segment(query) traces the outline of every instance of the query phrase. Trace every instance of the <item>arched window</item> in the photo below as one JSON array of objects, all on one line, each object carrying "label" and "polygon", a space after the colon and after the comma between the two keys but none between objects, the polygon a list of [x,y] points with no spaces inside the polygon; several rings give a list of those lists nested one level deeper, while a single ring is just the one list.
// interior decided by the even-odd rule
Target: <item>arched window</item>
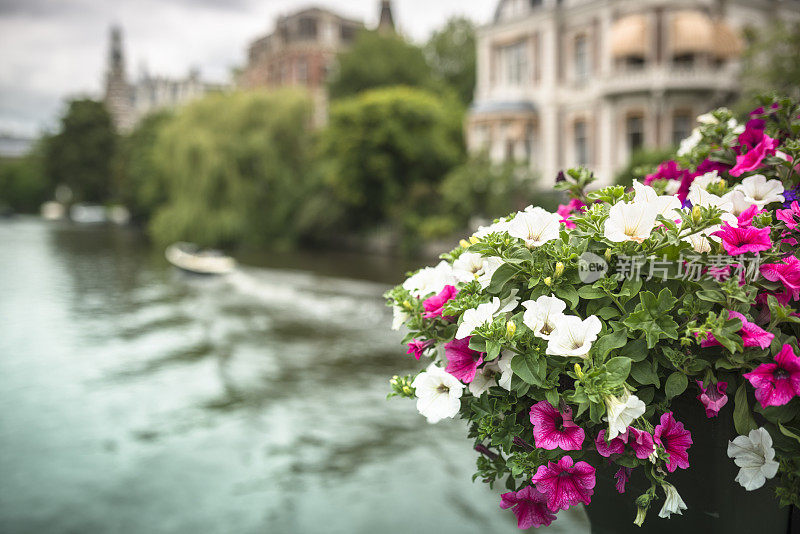
[{"label": "arched window", "polygon": [[583,120],[579,120],[574,123],[574,141],[575,161],[577,165],[582,166],[588,165],[589,161],[587,130],[587,123]]}]

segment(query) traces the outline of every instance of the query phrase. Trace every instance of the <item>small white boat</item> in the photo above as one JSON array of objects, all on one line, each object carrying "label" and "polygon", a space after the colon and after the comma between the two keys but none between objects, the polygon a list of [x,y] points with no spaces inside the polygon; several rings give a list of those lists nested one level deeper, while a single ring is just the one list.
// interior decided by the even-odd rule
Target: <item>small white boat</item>
[{"label": "small white boat", "polygon": [[204,250],[193,244],[189,243],[180,242],[169,246],[165,252],[165,256],[168,262],[179,269],[186,272],[203,275],[223,275],[232,272],[236,266],[236,261],[232,258],[219,251],[213,250]]}]

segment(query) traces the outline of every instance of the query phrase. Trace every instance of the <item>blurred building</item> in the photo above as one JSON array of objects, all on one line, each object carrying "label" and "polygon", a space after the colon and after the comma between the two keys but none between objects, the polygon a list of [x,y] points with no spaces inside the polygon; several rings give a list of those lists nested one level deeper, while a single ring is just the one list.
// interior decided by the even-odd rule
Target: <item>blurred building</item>
[{"label": "blurred building", "polygon": [[800,2],[772,0],[500,0],[492,23],[479,30],[476,97],[467,122],[467,141],[471,151],[487,150],[494,160],[525,160],[549,182],[561,168],[586,164],[606,183],[627,163],[632,153],[643,147],[667,147],[686,137],[694,126],[695,117],[716,106],[730,103],[737,95],[744,27],[763,27],[776,17],[800,15]]},{"label": "blurred building", "polygon": [[224,90],[225,86],[220,84],[213,84],[202,81],[197,69],[191,69],[185,78],[172,78],[160,76],[151,76],[144,68],[137,81],[130,83],[127,78],[125,59],[123,50],[121,28],[112,27],[105,87],[104,100],[118,131],[129,131],[145,116],[158,110],[175,108],[211,92]]}]

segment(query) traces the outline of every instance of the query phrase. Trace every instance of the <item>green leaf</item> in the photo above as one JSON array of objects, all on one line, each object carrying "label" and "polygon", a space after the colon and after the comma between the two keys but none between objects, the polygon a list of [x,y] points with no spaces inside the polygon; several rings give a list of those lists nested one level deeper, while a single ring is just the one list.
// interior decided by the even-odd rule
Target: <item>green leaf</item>
[{"label": "green leaf", "polygon": [[501,291],[503,287],[518,271],[512,264],[504,263],[496,269],[492,276],[490,285],[488,286],[487,291],[493,294],[497,294]]},{"label": "green leaf", "polygon": [[606,292],[600,288],[596,288],[592,286],[588,285],[584,285],[578,290],[578,294],[582,299],[589,300],[603,298],[607,296]]},{"label": "green leaf", "polygon": [[560,394],[556,388],[552,388],[545,391],[545,397],[548,402],[554,407],[558,407],[560,402]]},{"label": "green leaf", "polygon": [[664,388],[667,399],[670,399],[683,393],[686,389],[688,385],[688,379],[685,374],[678,372],[673,372],[666,380]]},{"label": "green leaf", "polygon": [[469,344],[469,348],[475,351],[484,353],[487,352],[487,345],[486,340],[476,335],[470,338]]},{"label": "green leaf", "polygon": [[758,428],[750,411],[749,405],[747,397],[746,383],[744,381],[737,390],[734,401],[734,425],[737,432],[741,435],[746,435],[752,430]]},{"label": "green leaf", "polygon": [[605,320],[613,319],[620,316],[620,312],[617,308],[606,306],[597,311],[596,315]]},{"label": "green leaf", "polygon": [[594,346],[595,353],[601,362],[608,355],[611,350],[625,346],[627,341],[627,329],[621,328],[620,330],[616,330],[613,332],[607,333],[598,339]]},{"label": "green leaf", "polygon": [[648,350],[646,341],[643,337],[629,342],[619,351],[619,355],[630,358],[632,361],[637,362],[644,360],[648,354]]},{"label": "green leaf", "polygon": [[545,358],[541,358],[534,354],[516,354],[511,361],[511,368],[513,372],[528,384],[539,386],[543,386],[543,381],[547,365]]},{"label": "green leaf", "polygon": [[645,291],[640,294],[640,301],[633,312],[623,322],[631,330],[644,332],[648,348],[654,348],[660,338],[678,339],[678,325],[668,312],[672,309],[677,301],[672,295],[668,288],[663,288],[657,298],[651,291]]},{"label": "green leaf", "polygon": [[779,421],[777,425],[781,433],[786,436],[795,439],[799,444],[800,442],[800,435],[788,429]]},{"label": "green leaf", "polygon": [[571,285],[565,286],[560,286],[555,289],[556,296],[564,300],[569,302],[571,310],[573,309],[578,305],[579,301],[579,295],[577,290]]},{"label": "green leaf", "polygon": [[607,361],[604,366],[607,372],[606,379],[606,385],[609,387],[614,387],[622,384],[629,377],[632,362],[629,358],[621,357],[616,357]]},{"label": "green leaf", "polygon": [[653,368],[653,366],[658,364],[654,361],[646,360],[634,363],[631,367],[630,376],[642,385],[651,384],[655,385],[656,387],[660,387],[660,381],[657,373]]}]

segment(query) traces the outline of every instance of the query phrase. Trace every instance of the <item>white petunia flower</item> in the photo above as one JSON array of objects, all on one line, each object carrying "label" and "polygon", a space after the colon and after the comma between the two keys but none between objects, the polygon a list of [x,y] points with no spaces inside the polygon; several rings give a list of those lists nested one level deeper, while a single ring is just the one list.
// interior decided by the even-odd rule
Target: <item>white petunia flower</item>
[{"label": "white petunia flower", "polygon": [[680,146],[677,152],[677,156],[683,156],[689,153],[699,144],[702,139],[702,135],[699,128],[694,128],[691,133],[690,136],[684,139],[680,142]]},{"label": "white petunia flower", "polygon": [[626,390],[624,395],[620,398],[610,395],[604,398],[607,410],[607,417],[609,425],[609,431],[607,439],[611,440],[620,435],[625,433],[634,420],[643,415],[646,409],[645,403],[636,396],[631,394]]},{"label": "white petunia flower", "polygon": [[498,220],[498,222],[491,224],[487,226],[480,226],[473,235],[473,237],[482,238],[492,233],[498,233],[507,232],[508,228],[508,223],[505,218],[503,218]]},{"label": "white petunia flower", "polygon": [[720,122],[711,112],[699,115],[696,120],[701,124],[716,124]]},{"label": "white petunia flower", "polygon": [[511,391],[511,381],[513,376],[513,372],[511,368],[511,361],[515,355],[510,351],[503,351],[498,359],[496,360],[498,368],[501,374],[500,378],[498,380],[498,385],[508,391]]},{"label": "white petunia flower", "polygon": [[760,210],[766,205],[775,202],[784,202],[784,187],[781,181],[776,179],[767,180],[765,176],[760,174],[756,174],[745,178],[742,183],[735,186],[733,190],[740,191],[744,194],[744,202],[757,205]]},{"label": "white petunia flower", "polygon": [[738,216],[752,206],[754,204],[746,199],[744,192],[735,189],[723,195],[722,199],[731,203],[732,207],[730,211],[734,216]]},{"label": "white petunia flower", "polygon": [[508,225],[508,232],[511,236],[523,239],[528,247],[537,247],[542,245],[549,241],[559,238],[559,234],[561,227],[561,215],[551,213],[539,207],[530,207],[523,211],[517,213],[515,217]]},{"label": "white petunia flower", "polygon": [[764,426],[750,431],[748,436],[741,435],[728,443],[727,454],[740,469],[735,480],[748,491],[752,491],[763,486],[767,479],[773,478],[776,474],[779,466],[778,462],[774,460],[775,452],[772,446],[772,438]]},{"label": "white petunia flower", "polygon": [[557,322],[555,330],[551,333],[546,350],[547,355],[586,357],[593,343],[596,339],[602,327],[600,320],[593,315],[582,321],[579,317],[563,315]]},{"label": "white petunia flower", "polygon": [[435,267],[427,267],[422,269],[407,279],[403,284],[403,288],[411,292],[413,296],[420,298],[432,293],[439,293],[447,285],[454,285],[456,282],[452,267],[448,262],[443,260]]},{"label": "white petunia flower", "polygon": [[495,317],[499,315],[513,310],[517,307],[519,299],[516,296],[518,290],[515,289],[507,298],[502,301],[496,296],[490,302],[481,304],[475,308],[467,310],[463,313],[462,320],[455,336],[456,339],[462,339],[472,334],[474,330],[481,326],[492,323]]},{"label": "white petunia flower", "polygon": [[701,188],[697,188],[689,193],[687,197],[693,206],[699,206],[708,208],[715,207],[720,209],[724,212],[731,212],[733,208],[733,204],[731,198],[717,196]]},{"label": "white petunia flower", "polygon": [[399,306],[393,306],[393,321],[391,326],[392,330],[399,330],[402,325],[409,317],[408,313]]},{"label": "white petunia flower", "polygon": [[665,186],[665,193],[669,195],[675,195],[679,192],[681,184],[681,180],[668,180]]},{"label": "white petunia flower", "polygon": [[637,203],[618,203],[611,207],[609,216],[605,223],[604,236],[611,241],[615,242],[634,241],[640,243],[650,237],[651,232],[655,225],[657,213],[646,203]]},{"label": "white petunia flower", "polygon": [[483,289],[486,289],[491,283],[492,277],[497,269],[504,263],[500,257],[489,257],[484,260],[483,265],[482,272],[477,279]]},{"label": "white petunia flower", "polygon": [[456,378],[432,363],[426,370],[417,376],[411,385],[416,389],[415,394],[417,398],[417,408],[420,414],[426,417],[429,423],[436,423],[442,419],[454,417],[460,409],[460,400],[465,386]]},{"label": "white petunia flower", "polygon": [[719,176],[718,171],[714,170],[716,171],[711,171],[704,174],[695,178],[691,184],[689,191],[692,192],[701,189],[707,191],[710,186],[719,183],[723,181]]},{"label": "white petunia flower", "polygon": [[685,503],[682,499],[677,490],[673,485],[667,482],[662,482],[662,488],[665,493],[665,502],[659,513],[659,517],[664,518],[669,518],[673,514],[682,515],[682,510],[688,509]]},{"label": "white petunia flower", "polygon": [[535,301],[526,301],[521,304],[526,308],[523,317],[523,322],[527,327],[531,329],[535,336],[547,340],[551,338],[552,334],[556,327],[556,323],[562,319],[566,307],[566,303],[557,297],[542,295]]},{"label": "white petunia flower", "polygon": [[501,258],[497,257],[493,257],[485,258],[478,253],[468,252],[464,252],[453,262],[453,274],[457,281],[467,283],[477,279],[484,289],[489,286],[492,276],[499,266],[503,263]]},{"label": "white petunia flower", "polygon": [[683,240],[691,244],[694,251],[698,253],[707,253],[711,251],[711,245],[709,239],[705,236],[703,232],[699,232],[683,238]]},{"label": "white petunia flower", "polygon": [[468,384],[468,388],[471,394],[476,397],[480,397],[484,393],[488,391],[490,387],[497,386],[497,377],[500,373],[500,371],[497,360],[487,363],[478,369],[473,380]]},{"label": "white petunia flower", "polygon": [[658,215],[661,215],[670,220],[676,220],[681,218],[681,214],[675,210],[680,210],[682,206],[681,202],[677,197],[670,195],[658,195],[654,189],[650,186],[644,185],[637,181],[633,181],[633,187],[635,192],[634,203],[644,203]]}]

